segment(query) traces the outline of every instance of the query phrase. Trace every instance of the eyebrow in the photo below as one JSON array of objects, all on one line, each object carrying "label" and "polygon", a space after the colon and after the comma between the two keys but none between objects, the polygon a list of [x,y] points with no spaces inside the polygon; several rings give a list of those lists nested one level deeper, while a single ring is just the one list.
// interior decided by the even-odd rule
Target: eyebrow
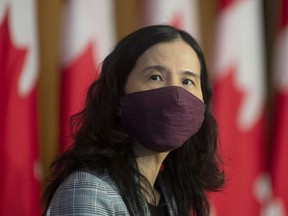
[{"label": "eyebrow", "polygon": [[190,71],[184,71],[183,74],[188,75],[193,77],[200,78],[200,75],[194,72]]},{"label": "eyebrow", "polygon": [[[168,72],[169,70],[163,66],[159,65],[150,65],[152,66],[148,66],[143,69],[143,72],[146,72],[150,70],[156,70],[162,73],[163,72]],[[182,72],[182,74],[190,76],[197,78],[200,78],[200,75],[194,72],[185,70],[185,71]]]}]

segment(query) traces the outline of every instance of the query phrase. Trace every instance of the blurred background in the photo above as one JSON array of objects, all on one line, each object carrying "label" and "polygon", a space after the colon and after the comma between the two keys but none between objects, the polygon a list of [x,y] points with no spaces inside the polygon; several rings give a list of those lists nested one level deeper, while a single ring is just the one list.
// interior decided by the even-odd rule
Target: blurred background
[{"label": "blurred background", "polygon": [[153,24],[170,24],[183,29],[192,34],[203,48],[215,92],[213,102],[213,108],[219,124],[219,143],[227,178],[226,186],[220,193],[210,194],[212,207],[211,216],[288,216],[288,42],[288,0],[117,0],[42,0],[0,0],[0,192],[0,215],[15,215],[34,216],[41,214],[40,198],[48,176],[50,163],[72,143],[69,137],[68,120],[70,116],[80,110],[84,102],[86,89],[99,72],[99,65],[120,38],[141,27]]}]

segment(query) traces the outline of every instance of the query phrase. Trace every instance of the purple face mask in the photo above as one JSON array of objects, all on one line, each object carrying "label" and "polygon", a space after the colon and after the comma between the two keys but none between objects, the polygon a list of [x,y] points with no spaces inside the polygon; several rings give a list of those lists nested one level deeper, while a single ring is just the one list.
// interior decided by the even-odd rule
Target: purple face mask
[{"label": "purple face mask", "polygon": [[170,86],[151,90],[127,94],[121,100],[121,120],[123,129],[141,144],[147,148],[157,152],[164,152],[173,150],[180,147],[193,135],[199,130],[204,119],[205,104],[194,95],[183,88],[175,86]]}]

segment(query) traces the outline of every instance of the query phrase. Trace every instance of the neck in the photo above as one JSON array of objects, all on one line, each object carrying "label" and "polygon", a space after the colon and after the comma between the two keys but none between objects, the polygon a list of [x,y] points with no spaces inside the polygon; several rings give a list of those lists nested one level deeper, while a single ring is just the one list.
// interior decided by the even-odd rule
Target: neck
[{"label": "neck", "polygon": [[139,145],[135,145],[134,149],[136,156],[136,160],[137,164],[140,174],[141,174],[146,177],[152,189],[154,194],[147,194],[146,190],[147,191],[149,191],[149,189],[146,184],[142,182],[142,184],[140,181],[141,186],[143,187],[145,192],[143,194],[147,199],[147,201],[151,203],[152,202],[149,197],[156,195],[156,203],[158,203],[160,196],[159,192],[155,189],[154,185],[160,170],[162,164],[164,160],[169,153],[170,152],[162,152],[164,153],[155,152],[144,147],[138,144]]}]

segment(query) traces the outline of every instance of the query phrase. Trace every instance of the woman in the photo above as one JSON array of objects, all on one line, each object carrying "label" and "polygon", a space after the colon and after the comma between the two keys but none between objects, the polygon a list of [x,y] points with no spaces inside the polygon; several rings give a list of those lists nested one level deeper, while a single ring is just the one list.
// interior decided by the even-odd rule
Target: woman
[{"label": "woman", "polygon": [[74,137],[74,143],[72,147],[53,163],[51,181],[44,194],[47,215],[179,215],[183,216],[193,214],[199,216],[205,216],[209,214],[209,205],[206,192],[211,191],[216,191],[224,184],[224,176],[219,166],[219,156],[217,152],[217,125],[210,109],[211,90],[203,54],[197,42],[187,33],[171,26],[157,25],[143,28],[132,33],[121,40],[103,62],[100,77],[89,88],[84,110],[72,117],[72,126]]}]

